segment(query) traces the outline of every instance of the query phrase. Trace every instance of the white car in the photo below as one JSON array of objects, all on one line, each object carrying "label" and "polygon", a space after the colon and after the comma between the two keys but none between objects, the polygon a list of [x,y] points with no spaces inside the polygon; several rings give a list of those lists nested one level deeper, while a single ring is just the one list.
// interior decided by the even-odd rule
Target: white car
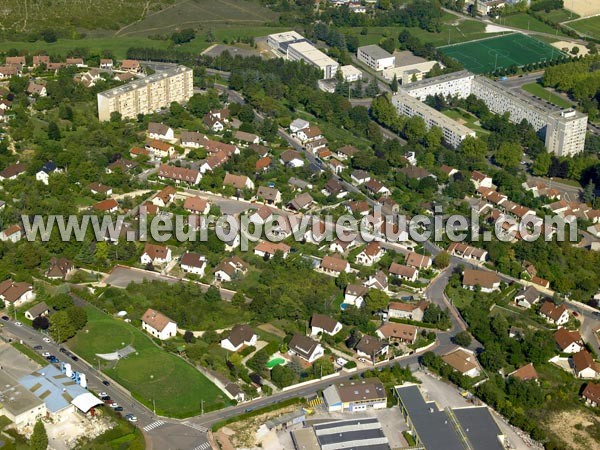
[{"label": "white car", "polygon": [[110,404],[109,403],[110,408],[114,408],[112,409],[119,407],[120,405],[118,403],[114,402]]},{"label": "white car", "polygon": [[42,355],[43,357],[47,357],[51,356],[51,353],[47,352],[43,352]]},{"label": "white car", "polygon": [[100,392],[99,395],[99,397],[108,397],[108,394],[105,392]]},{"label": "white car", "polygon": [[137,422],[138,419],[137,418],[135,415],[130,414],[126,416],[128,421],[133,422]]},{"label": "white car", "polygon": [[14,323],[16,324],[15,325],[19,327],[23,326],[24,325],[20,322],[18,321]]},{"label": "white car", "polygon": [[44,336],[43,341],[47,343],[51,343],[51,339],[47,337],[45,337]]}]

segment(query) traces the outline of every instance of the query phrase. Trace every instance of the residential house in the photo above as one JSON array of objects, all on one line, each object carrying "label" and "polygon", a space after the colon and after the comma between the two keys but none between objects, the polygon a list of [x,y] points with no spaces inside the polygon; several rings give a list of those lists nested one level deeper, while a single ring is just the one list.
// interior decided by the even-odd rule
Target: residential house
[{"label": "residential house", "polygon": [[245,347],[255,346],[258,340],[258,336],[249,325],[244,324],[242,325],[238,324],[233,327],[228,336],[220,342],[220,346],[225,349],[234,352],[236,352]]},{"label": "residential house", "polygon": [[129,160],[122,158],[120,158],[108,165],[106,169],[106,173],[110,174],[116,171],[120,171],[123,173],[128,173],[132,171],[137,167],[138,167],[138,163],[134,161]]},{"label": "residential house", "polygon": [[338,321],[328,316],[321,314],[313,314],[311,318],[310,324],[311,328],[311,336],[315,336],[321,334],[327,334],[333,336],[337,334],[342,328],[342,324]]},{"label": "residential house", "polygon": [[363,304],[366,296],[368,292],[368,287],[357,284],[348,284],[345,289],[345,293],[344,300],[341,306],[342,309],[345,309],[349,306],[355,306],[359,309]]},{"label": "residential house", "polygon": [[448,252],[452,255],[464,258],[481,262],[485,262],[487,260],[488,252],[482,249],[464,244],[462,243],[456,242],[451,244],[448,248]]},{"label": "residential house", "polygon": [[306,121],[298,118],[299,119],[294,119],[291,123],[289,127],[291,133],[294,135],[300,131],[306,129],[310,126],[309,122]]},{"label": "residential house", "polygon": [[50,309],[46,303],[42,301],[42,302],[38,303],[27,310],[24,314],[27,319],[32,321],[38,317],[43,316],[49,316]]},{"label": "residential house", "polygon": [[326,183],[322,192],[325,196],[331,196],[340,199],[346,196],[348,193],[341,183],[334,178],[330,178],[327,183]]},{"label": "residential house", "polygon": [[0,172],[0,181],[9,180],[13,180],[25,173],[27,169],[27,165],[23,163],[16,163],[9,166]]},{"label": "residential house", "polygon": [[572,354],[577,353],[583,349],[584,349],[584,345],[581,334],[577,331],[568,330],[564,328],[559,328],[554,334],[554,338],[557,345],[561,352],[562,353],[567,353]]},{"label": "residential house", "polygon": [[265,172],[269,170],[272,164],[272,160],[269,156],[264,156],[259,159],[255,164],[255,169],[256,173],[258,173]]},{"label": "residential house", "polygon": [[382,248],[380,243],[376,241],[373,241],[366,245],[366,246],[361,252],[357,254],[355,259],[356,263],[367,266],[371,266],[382,258],[385,253],[385,249]]},{"label": "residential house", "polygon": [[600,405],[600,384],[596,383],[587,383],[587,384],[582,392],[582,397],[585,401],[586,405],[593,407],[596,407]]},{"label": "residential house", "polygon": [[288,208],[292,209],[299,212],[310,208],[314,202],[312,196],[308,193],[301,193],[288,203]]},{"label": "residential house", "polygon": [[174,154],[174,145],[158,140],[154,139],[148,139],[145,144],[145,149],[149,151],[153,158],[158,159],[167,158],[171,158]]},{"label": "residential house", "polygon": [[170,186],[165,186],[161,191],[156,194],[152,200],[153,204],[159,207],[166,207],[170,205],[174,200],[177,191],[174,187]]},{"label": "residential house", "polygon": [[463,278],[462,285],[464,289],[474,290],[478,288],[485,293],[490,293],[500,289],[500,278],[496,273],[483,270],[465,269],[463,273]]},{"label": "residential house", "polygon": [[429,302],[423,300],[417,303],[390,302],[388,305],[388,318],[404,319],[417,321],[422,322],[425,311],[429,305]]},{"label": "residential house", "polygon": [[216,116],[209,114],[205,114],[203,118],[203,122],[206,127],[214,133],[218,133],[223,131],[225,127],[225,122]]},{"label": "residential house", "polygon": [[546,321],[559,327],[567,323],[569,319],[569,313],[567,309],[564,304],[557,306],[551,301],[547,300],[543,302],[543,303],[539,311],[540,316],[547,320]]},{"label": "residential house", "polygon": [[255,186],[253,181],[246,176],[242,175],[235,175],[228,172],[225,176],[223,183],[224,186],[231,186],[239,190],[253,190]]},{"label": "residential house", "polygon": [[191,252],[187,252],[181,257],[180,264],[181,269],[185,272],[190,273],[204,277],[207,264],[206,257],[197,253]]},{"label": "residential house", "polygon": [[513,377],[518,379],[522,381],[537,381],[539,377],[537,372],[534,367],[533,363],[529,363],[512,372],[508,374],[509,377]]},{"label": "residential house", "polygon": [[96,85],[99,81],[103,80],[102,76],[102,72],[97,68],[93,68],[88,71],[84,73],[80,74],[76,74],[74,77],[74,81],[79,82],[86,88],[90,88]]},{"label": "residential house", "polygon": [[547,289],[550,287],[550,283],[549,281],[539,277],[535,276],[531,278],[531,282],[537,285]]},{"label": "residential house", "polygon": [[186,197],[184,201],[183,208],[187,211],[194,214],[201,214],[205,215],[209,213],[210,209],[210,203],[205,199],[201,198],[197,196],[190,197]]},{"label": "residential house", "polygon": [[20,68],[26,66],[26,57],[24,56],[8,56],[5,58],[5,62],[7,65],[16,66]]},{"label": "residential house", "polygon": [[353,240],[349,240],[337,238],[334,242],[331,243],[329,247],[329,251],[338,253],[342,254],[346,253],[347,250],[355,246],[356,246],[356,242]]},{"label": "residential house", "polygon": [[195,185],[199,183],[202,177],[200,171],[194,169],[172,166],[165,164],[161,164],[158,170],[158,178],[161,180],[171,180],[178,184],[183,183],[191,185]]},{"label": "residential house", "polygon": [[0,241],[7,242],[11,242],[15,243],[22,239],[23,235],[23,229],[20,225],[16,224],[10,226],[1,232],[0,233]]},{"label": "residential house", "polygon": [[250,216],[250,222],[258,224],[264,224],[273,216],[273,212],[268,206],[264,205],[259,208],[255,213]]},{"label": "residential house", "polygon": [[239,141],[241,141],[250,144],[259,144],[260,142],[260,138],[259,136],[255,134],[242,131],[236,131],[233,133],[233,137]]},{"label": "residential house", "polygon": [[429,269],[432,265],[432,261],[431,257],[413,252],[409,252],[406,257],[406,265],[410,267],[414,267],[418,269]]},{"label": "residential house", "polygon": [[150,122],[148,125],[147,131],[148,137],[152,139],[172,141],[175,137],[173,128],[162,123]]},{"label": "residential house", "polygon": [[350,145],[346,145],[337,149],[336,152],[338,159],[342,160],[346,160],[351,158],[357,154],[359,150],[357,148]]},{"label": "residential house", "polygon": [[83,58],[77,57],[74,58],[67,58],[66,61],[66,65],[69,66],[75,66],[79,68],[84,68],[88,65],[84,62]]},{"label": "residential house", "polygon": [[377,335],[380,339],[387,340],[390,344],[398,342],[410,345],[414,344],[416,341],[418,333],[418,329],[416,326],[399,323],[389,322],[382,325],[376,332]]},{"label": "residential house", "polygon": [[346,166],[338,160],[334,158],[329,161],[328,165],[331,170],[333,173],[338,175],[342,173]]},{"label": "residential house", "polygon": [[396,263],[392,263],[389,268],[388,271],[391,276],[397,279],[410,281],[411,282],[415,282],[419,276],[419,272],[416,268]]},{"label": "residential house", "polygon": [[471,175],[471,180],[473,183],[476,189],[480,188],[481,187],[489,188],[491,189],[493,187],[492,178],[483,173],[479,171],[473,171]]},{"label": "residential house", "polygon": [[347,210],[354,215],[367,216],[371,210],[370,204],[366,201],[354,200],[356,201],[349,201],[346,205]]},{"label": "residential house", "polygon": [[301,154],[294,150],[289,149],[280,154],[280,161],[284,166],[292,168],[298,168],[304,166],[304,161]]},{"label": "residential house", "polygon": [[209,139],[205,139],[201,142],[201,146],[206,149],[209,154],[215,154],[220,152],[224,152],[228,157],[230,157],[235,154],[240,154],[240,151],[237,145],[211,140]]},{"label": "residential house", "polygon": [[351,179],[354,184],[359,185],[363,184],[371,180],[371,176],[370,173],[363,170],[357,169],[359,170],[354,170],[351,174]]},{"label": "residential house", "polygon": [[45,276],[50,279],[64,279],[75,269],[74,265],[72,261],[66,258],[60,258],[52,257],[50,260],[49,269],[45,272]]},{"label": "residential house", "polygon": [[171,249],[167,246],[157,245],[146,242],[143,254],[141,256],[140,260],[142,264],[163,264],[168,263],[172,260],[172,256]]},{"label": "residential house", "polygon": [[36,83],[32,81],[30,81],[27,87],[26,92],[27,94],[31,96],[46,97],[47,93],[45,85]]},{"label": "residential house", "polygon": [[262,200],[267,204],[273,205],[281,203],[281,194],[279,190],[272,187],[260,186],[257,191],[257,197]]},{"label": "residential house", "polygon": [[119,207],[117,200],[111,198],[109,199],[103,200],[93,205],[92,207],[95,211],[109,213],[114,213],[118,211]]},{"label": "residential house", "polygon": [[114,66],[114,63],[112,59],[105,58],[101,58],[103,59],[100,59],[100,63],[99,66],[101,69],[112,70]]},{"label": "residential house", "polygon": [[440,171],[446,175],[449,178],[454,177],[452,176],[459,172],[458,170],[452,167],[446,165],[442,165],[440,168]]},{"label": "residential house", "polygon": [[430,177],[435,179],[435,176],[425,169],[420,167],[409,166],[399,169],[398,168],[398,172],[404,175],[408,179],[412,179],[420,181],[421,180]]},{"label": "residential house", "polygon": [[95,195],[102,195],[109,196],[113,194],[113,191],[111,187],[102,184],[97,182],[92,182],[89,186],[91,193]]},{"label": "residential house", "polygon": [[306,143],[315,141],[324,137],[319,127],[313,125],[302,129],[295,132],[296,136],[302,143],[306,144]]},{"label": "residential house", "polygon": [[367,379],[350,380],[334,384],[328,387],[323,390],[323,396],[328,412],[362,412],[370,410],[383,409],[387,408],[387,396],[385,387],[381,381],[377,378],[365,378]]},{"label": "residential house", "polygon": [[481,375],[482,370],[473,351],[463,348],[459,348],[443,356],[442,357],[443,361],[461,374],[471,378],[475,378]]},{"label": "residential house", "polygon": [[293,190],[299,190],[312,189],[313,185],[301,179],[294,177],[290,177],[288,181],[288,183],[292,189]]},{"label": "residential house", "polygon": [[204,141],[208,139],[205,135],[197,132],[182,131],[180,137],[180,143],[182,147],[189,148],[198,148],[202,146]]},{"label": "residential house", "polygon": [[143,69],[140,64],[137,60],[126,59],[121,61],[120,69],[123,71],[129,72],[133,74],[141,72]]},{"label": "residential house", "polygon": [[237,278],[244,276],[248,270],[248,266],[242,259],[237,256],[232,256],[222,261],[217,267],[215,271],[215,280],[222,282],[230,282]]},{"label": "residential house", "polygon": [[380,196],[388,197],[387,196],[391,195],[391,191],[384,185],[379,180],[372,179],[364,184],[368,192],[373,195]]},{"label": "residential house", "polygon": [[18,67],[13,65],[3,65],[5,66],[0,66],[0,79],[10,78],[11,77],[16,76],[20,76],[20,71]]},{"label": "residential house", "polygon": [[131,157],[135,158],[140,156],[149,157],[150,155],[150,151],[144,148],[138,147],[132,147],[129,153]]},{"label": "residential house", "polygon": [[33,286],[31,284],[24,282],[15,282],[10,279],[0,282],[0,299],[17,307],[19,307],[35,298],[35,294],[33,290]]},{"label": "residential house", "polygon": [[275,243],[266,241],[262,241],[254,248],[254,254],[260,257],[267,259],[271,259],[277,252],[281,252],[282,257],[286,258],[289,254],[291,247],[281,242]]},{"label": "residential house", "polygon": [[374,362],[380,357],[383,357],[387,355],[389,350],[389,344],[386,342],[379,339],[379,338],[367,335],[363,335],[358,343],[355,348],[358,356],[364,358],[368,359]]},{"label": "residential house", "polygon": [[204,161],[200,166],[200,172],[202,173],[211,172],[224,164],[229,160],[229,156],[223,151],[218,152],[213,154],[204,160]]},{"label": "residential house", "polygon": [[153,336],[161,340],[165,340],[177,335],[177,323],[165,315],[153,309],[148,309],[141,318],[142,324],[142,329],[144,330]]},{"label": "residential house", "polygon": [[370,276],[363,284],[365,287],[380,290],[388,293],[388,277],[383,271],[379,270],[375,274]]},{"label": "residential house", "polygon": [[116,73],[113,78],[116,81],[124,82],[128,82],[136,78],[133,74],[129,73]]},{"label": "residential house", "polygon": [[311,364],[324,355],[324,348],[316,341],[307,336],[300,334],[294,334],[294,335],[288,345],[288,353],[291,355],[296,355]]},{"label": "residential house", "polygon": [[346,261],[337,257],[333,256],[325,255],[320,264],[319,269],[325,273],[337,277],[343,272],[349,273],[351,269],[350,264]]},{"label": "residential house", "polygon": [[515,303],[519,306],[526,308],[530,308],[539,301],[541,297],[541,293],[533,286],[529,286],[529,287],[521,289],[514,298]]},{"label": "residential house", "polygon": [[42,65],[43,63],[47,68],[50,63],[50,57],[47,55],[34,55],[32,59],[33,68],[34,67],[38,67]]},{"label": "residential house", "polygon": [[594,361],[592,354],[585,349],[583,349],[578,352],[572,355],[571,360],[573,369],[576,377],[586,379],[594,379],[600,377],[600,365]]}]

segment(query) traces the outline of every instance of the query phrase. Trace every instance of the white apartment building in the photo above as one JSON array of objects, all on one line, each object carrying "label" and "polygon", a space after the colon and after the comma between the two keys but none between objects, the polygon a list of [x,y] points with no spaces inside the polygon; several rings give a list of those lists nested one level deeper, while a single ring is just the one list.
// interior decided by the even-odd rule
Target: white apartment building
[{"label": "white apartment building", "polygon": [[471,94],[472,90],[471,86],[475,75],[467,71],[453,72],[455,73],[445,74],[437,77],[425,79],[411,84],[403,88],[409,95],[423,101],[429,96],[440,95],[445,97],[454,96],[461,98],[466,98]]},{"label": "white apartment building", "polygon": [[305,41],[289,44],[287,48],[287,58],[292,61],[297,61],[301,60],[320,69],[322,71],[324,79],[334,78],[339,67],[339,64],[334,60],[319,50],[310,43]]},{"label": "white apartment building", "polygon": [[109,120],[112,112],[119,112],[123,118],[136,118],[138,114],[147,114],[168,106],[173,102],[184,103],[193,95],[193,70],[183,66],[178,66],[162,71],[141,79],[137,79],[127,84],[97,94],[99,121]]},{"label": "white apartment building", "polygon": [[357,56],[358,60],[364,63],[376,71],[382,71],[395,66],[395,57],[385,50],[377,45],[368,45],[357,48]]},{"label": "white apartment building", "polygon": [[287,56],[287,49],[290,43],[305,41],[307,40],[300,34],[295,31],[289,31],[285,32],[277,33],[267,36],[267,43],[272,49],[278,51],[283,57]]},{"label": "white apartment building", "polygon": [[534,101],[527,96],[508,91],[492,81],[482,76],[478,76],[472,82],[472,93],[477,97],[483,100],[491,111],[498,114],[509,112],[511,122],[518,123],[525,119],[539,132],[545,137],[545,144],[548,152],[554,153],[558,156],[572,156],[583,151],[585,142],[587,123],[587,115],[574,110],[562,110],[552,107],[547,107]]},{"label": "white apartment building", "polygon": [[346,65],[340,67],[341,74],[344,81],[349,82],[354,82],[362,79],[363,74],[359,69],[351,65]]},{"label": "white apartment building", "polygon": [[424,121],[428,130],[435,125],[442,130],[444,140],[453,148],[457,148],[467,136],[471,136],[475,137],[475,132],[452,119],[408,94],[401,89],[399,92],[392,97],[392,103],[396,108],[399,114],[411,117],[416,116],[421,117]]},{"label": "white apartment building", "polygon": [[393,80],[394,76],[396,76],[397,80],[403,85],[413,82],[413,75],[416,80],[414,81],[419,81],[423,80],[425,75],[437,64],[443,67],[438,61],[427,61],[398,67],[393,67],[383,70],[383,77],[387,80]]}]

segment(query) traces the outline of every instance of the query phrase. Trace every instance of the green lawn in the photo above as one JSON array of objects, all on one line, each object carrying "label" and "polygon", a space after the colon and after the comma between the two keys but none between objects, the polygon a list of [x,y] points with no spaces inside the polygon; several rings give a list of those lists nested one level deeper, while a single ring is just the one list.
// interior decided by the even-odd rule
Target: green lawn
[{"label": "green lawn", "polygon": [[[544,33],[556,34],[557,32],[554,28],[547,24],[526,13],[518,13],[516,14],[502,17],[495,21],[500,25],[504,25],[531,31],[543,32]],[[559,31],[558,36],[567,36]]]},{"label": "green lawn", "polygon": [[479,119],[473,115],[463,110],[454,109],[452,110],[447,110],[443,111],[443,114],[457,121],[464,121],[463,125],[464,125],[480,134],[489,134],[489,132],[483,129],[480,125],[476,123]]},{"label": "green lawn", "polygon": [[12,342],[12,346],[19,351],[34,361],[42,366],[46,366],[48,363],[48,361],[34,350],[18,342]]},{"label": "green lawn", "polygon": [[600,40],[600,16],[596,16],[584,19],[583,19],[568,23],[567,26],[573,29],[579,33],[583,35],[589,36]]},{"label": "green lawn", "polygon": [[538,97],[543,99],[544,101],[548,101],[562,108],[569,108],[573,105],[570,102],[546,89],[538,83],[530,83],[522,86],[522,89]]},{"label": "green lawn", "polygon": [[565,9],[556,9],[551,11],[547,13],[544,11],[537,12],[549,20],[555,23],[561,23],[568,20],[573,20],[578,18],[579,16],[572,12]]},{"label": "green lawn", "polygon": [[171,417],[187,417],[200,413],[200,401],[204,400],[205,411],[214,410],[227,406],[231,403],[224,394],[202,374],[183,360],[159,348],[143,332],[131,325],[111,317],[90,306],[86,308],[88,315],[88,325],[68,342],[69,346],[78,354],[92,364],[98,364],[95,355],[99,353],[110,353],[131,344],[138,352],[120,361],[112,369],[107,361],[102,367],[104,371],[127,389],[131,391],[134,397],[151,408],[154,398],[157,413]]}]

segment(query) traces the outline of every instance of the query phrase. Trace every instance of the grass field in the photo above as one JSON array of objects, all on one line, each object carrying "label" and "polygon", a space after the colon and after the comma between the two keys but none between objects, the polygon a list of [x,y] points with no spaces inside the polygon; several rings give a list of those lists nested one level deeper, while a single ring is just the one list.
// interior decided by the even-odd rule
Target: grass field
[{"label": "grass field", "polygon": [[530,83],[522,86],[522,89],[546,101],[548,101],[562,108],[567,108],[572,107],[572,103],[546,89],[538,83]]},{"label": "grass field", "polygon": [[480,125],[476,123],[479,119],[473,115],[463,110],[454,109],[452,110],[447,110],[443,111],[443,114],[457,121],[465,122],[462,124],[475,131],[479,134],[489,134],[489,131],[483,129]]},{"label": "grass field", "polygon": [[[460,19],[451,14],[445,14],[442,19],[443,23],[440,33],[434,33],[415,27],[406,28],[410,33],[425,42],[429,42],[436,46],[445,45],[468,41],[497,35],[500,33],[485,33],[486,25],[480,21]],[[345,33],[354,34],[358,36],[360,45],[378,44],[383,38],[392,36],[393,37],[397,36],[400,31],[398,27],[368,27],[366,35],[362,35],[360,27],[347,27],[340,29]]]},{"label": "grass field", "polygon": [[[526,13],[519,13],[502,17],[494,21],[500,25],[504,25],[522,29],[524,30],[542,32],[542,33],[557,34],[557,30],[545,23]],[[557,36],[566,36],[559,31]]]},{"label": "grass field", "polygon": [[583,19],[568,23],[567,26],[573,29],[579,33],[583,35],[589,36],[600,40],[600,16],[596,16],[584,19]]},{"label": "grass field", "polygon": [[133,393],[134,397],[151,408],[154,399],[158,414],[173,417],[187,417],[200,413],[200,400],[204,400],[205,411],[214,410],[227,406],[231,403],[224,394],[202,374],[183,360],[159,348],[140,330],[129,324],[112,318],[92,307],[87,307],[88,323],[85,328],[69,341],[69,346],[78,354],[92,364],[97,364],[96,354],[113,352],[131,344],[137,352],[117,362],[115,366],[102,368],[107,374]]},{"label": "grass field", "polygon": [[489,39],[444,47],[440,49],[444,54],[459,61],[469,70],[476,73],[492,72],[496,69],[509,67],[513,65],[519,66],[551,59],[560,55],[560,51],[542,42],[522,34],[516,33]]},{"label": "grass field", "polygon": [[569,11],[565,9],[558,9],[554,10],[549,11],[551,12],[540,11],[537,13],[543,16],[547,19],[555,23],[561,23],[568,20],[573,20],[578,18],[579,16],[573,12]]}]

